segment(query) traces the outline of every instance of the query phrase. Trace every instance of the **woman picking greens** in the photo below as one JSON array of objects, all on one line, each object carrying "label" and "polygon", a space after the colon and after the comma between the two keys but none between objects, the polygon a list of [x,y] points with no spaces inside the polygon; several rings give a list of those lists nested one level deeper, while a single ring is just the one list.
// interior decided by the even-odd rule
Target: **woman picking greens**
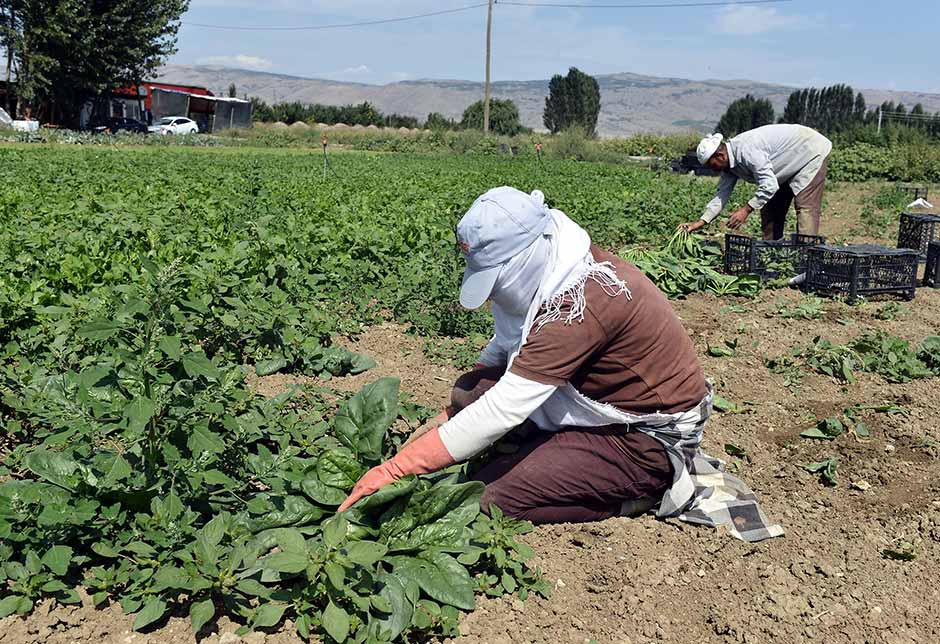
[{"label": "woman picking greens", "polygon": [[478,198],[456,227],[457,239],[468,263],[460,293],[460,304],[473,310],[490,301],[496,332],[473,371],[458,378],[450,406],[439,418],[441,423],[405,446],[395,457],[365,473],[339,511],[408,474],[427,474],[473,457],[513,430],[522,443],[513,454],[493,456],[473,476],[487,485],[481,502],[485,511],[494,503],[510,516],[539,523],[596,521],[619,515],[635,515],[654,509],[658,517],[677,517],[711,526],[724,525],[738,538],[755,541],[783,534],[779,526],[769,524],[750,489],[700,450],[703,427],[711,411],[712,395],[690,340],[666,298],[635,266],[593,245],[587,232],[563,213],[545,206],[543,195],[504,187],[491,190]]}]

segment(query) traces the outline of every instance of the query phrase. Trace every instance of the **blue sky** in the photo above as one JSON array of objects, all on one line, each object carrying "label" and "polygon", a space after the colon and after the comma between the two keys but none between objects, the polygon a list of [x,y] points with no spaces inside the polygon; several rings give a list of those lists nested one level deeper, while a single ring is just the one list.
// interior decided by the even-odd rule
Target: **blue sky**
[{"label": "blue sky", "polygon": [[[496,5],[494,19],[492,76],[497,80],[544,79],[573,65],[593,74],[624,72],[698,79],[742,78],[800,86],[846,82],[856,87],[940,92],[937,39],[940,5],[937,0],[894,3],[853,0],[798,0],[770,5],[660,9],[560,9]],[[397,24],[324,31],[228,31],[200,28],[186,23],[251,26],[322,25],[407,15],[473,5],[475,0],[327,1],[281,0],[191,0],[173,62],[184,64],[218,64],[294,75],[369,83],[382,83],[419,78],[482,79],[486,8]],[[599,4],[618,4],[625,0],[591,0]]]}]

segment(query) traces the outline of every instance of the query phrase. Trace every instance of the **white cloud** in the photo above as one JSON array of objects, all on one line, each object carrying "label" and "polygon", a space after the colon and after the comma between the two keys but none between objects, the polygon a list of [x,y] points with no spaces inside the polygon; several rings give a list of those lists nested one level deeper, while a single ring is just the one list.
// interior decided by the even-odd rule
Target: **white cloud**
[{"label": "white cloud", "polygon": [[270,60],[262,57],[243,54],[220,56],[210,56],[202,58],[198,60],[198,64],[219,65],[259,71],[267,71],[274,67],[274,63]]},{"label": "white cloud", "polygon": [[331,76],[360,76],[372,74],[372,70],[366,65],[360,65],[347,68],[327,74]]},{"label": "white cloud", "polygon": [[744,6],[731,6],[719,11],[715,23],[715,28],[719,33],[734,35],[754,35],[792,27],[800,22],[799,17],[781,14],[776,8],[768,7]]}]

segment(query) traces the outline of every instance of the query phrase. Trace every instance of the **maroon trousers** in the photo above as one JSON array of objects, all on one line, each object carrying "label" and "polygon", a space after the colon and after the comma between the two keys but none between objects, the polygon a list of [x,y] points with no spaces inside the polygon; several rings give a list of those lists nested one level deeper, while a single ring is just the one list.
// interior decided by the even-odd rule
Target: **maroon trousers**
[{"label": "maroon trousers", "polygon": [[[641,514],[659,502],[672,480],[672,471],[665,450],[657,440],[639,432],[630,432],[622,425],[593,428],[570,428],[555,432],[541,431],[529,421],[508,434],[506,441],[518,447],[513,453],[493,455],[472,477],[487,484],[481,502],[484,512],[494,503],[509,516],[537,523],[585,522],[601,520],[623,514]],[[451,414],[479,399],[496,382],[505,370],[501,368],[487,368],[465,374],[458,379],[452,394]]]}]

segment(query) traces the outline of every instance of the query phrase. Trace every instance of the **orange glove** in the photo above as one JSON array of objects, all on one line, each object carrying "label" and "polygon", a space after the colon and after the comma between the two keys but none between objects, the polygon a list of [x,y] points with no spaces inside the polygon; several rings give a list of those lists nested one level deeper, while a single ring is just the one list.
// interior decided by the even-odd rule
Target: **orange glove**
[{"label": "orange glove", "polygon": [[339,508],[337,512],[342,512],[352,506],[356,501],[377,491],[383,487],[411,474],[425,474],[437,471],[455,463],[439,436],[439,428],[434,428],[413,442],[391,459],[369,470],[356,484],[348,497]]}]

